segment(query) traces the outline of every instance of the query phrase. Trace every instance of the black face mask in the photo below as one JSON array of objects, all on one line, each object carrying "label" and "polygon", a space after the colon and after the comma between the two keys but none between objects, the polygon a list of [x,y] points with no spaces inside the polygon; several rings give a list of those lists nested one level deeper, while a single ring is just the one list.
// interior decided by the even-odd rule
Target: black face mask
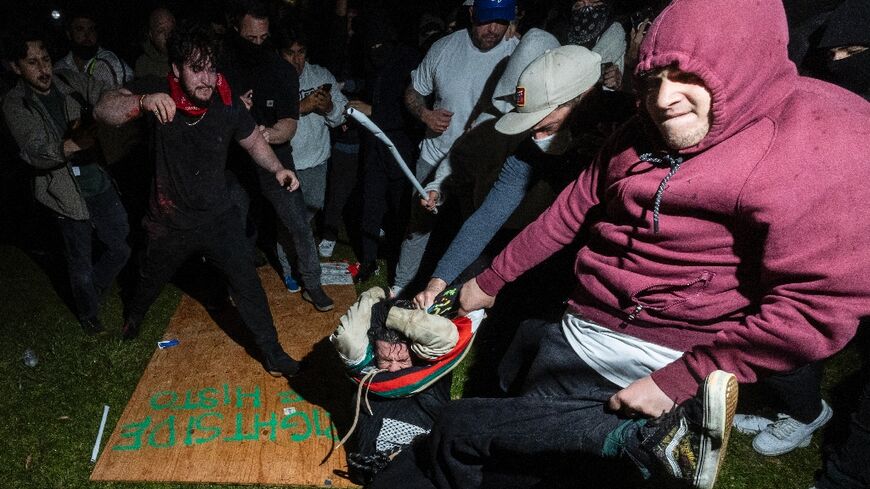
[{"label": "black face mask", "polygon": [[268,60],[270,53],[274,51],[273,45],[268,38],[260,45],[255,44],[237,35],[237,46],[239,57],[236,61],[244,64],[255,65]]},{"label": "black face mask", "polygon": [[611,23],[611,12],[610,7],[606,4],[592,6],[584,6],[571,12],[570,30],[568,34],[568,40],[569,44],[578,45],[590,48],[594,45]]},{"label": "black face mask", "polygon": [[837,61],[832,60],[828,61],[827,67],[830,74],[830,81],[857,94],[863,96],[866,100],[870,94],[870,49],[864,51]]},{"label": "black face mask", "polygon": [[98,49],[99,49],[97,45],[89,46],[84,46],[72,43],[70,48],[74,56],[80,59],[89,60],[95,56],[96,56]]}]

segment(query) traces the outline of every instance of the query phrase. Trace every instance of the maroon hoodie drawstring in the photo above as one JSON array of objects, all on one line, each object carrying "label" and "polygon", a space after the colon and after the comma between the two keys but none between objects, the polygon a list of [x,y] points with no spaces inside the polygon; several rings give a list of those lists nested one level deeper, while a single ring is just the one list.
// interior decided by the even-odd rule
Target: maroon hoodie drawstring
[{"label": "maroon hoodie drawstring", "polygon": [[662,158],[655,156],[651,153],[645,153],[639,156],[640,161],[647,162],[660,166],[666,163],[670,166],[670,171],[664,178],[660,184],[655,195],[653,209],[653,229],[656,235],[659,231],[659,214],[662,197],[668,182],[677,171],[683,162],[683,158],[679,156],[675,158],[669,154],[664,153]]}]

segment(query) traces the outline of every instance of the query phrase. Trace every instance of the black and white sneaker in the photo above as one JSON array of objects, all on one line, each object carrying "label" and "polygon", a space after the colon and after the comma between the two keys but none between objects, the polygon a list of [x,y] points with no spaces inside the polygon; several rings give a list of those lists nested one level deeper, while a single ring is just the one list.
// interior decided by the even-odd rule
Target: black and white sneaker
[{"label": "black and white sneaker", "polygon": [[723,371],[713,371],[705,380],[699,397],[689,400],[672,411],[650,421],[640,429],[644,437],[640,448],[658,463],[660,469],[671,477],[685,482],[696,488],[711,489],[714,485],[726,451],[738,399],[738,384],[734,375]]}]

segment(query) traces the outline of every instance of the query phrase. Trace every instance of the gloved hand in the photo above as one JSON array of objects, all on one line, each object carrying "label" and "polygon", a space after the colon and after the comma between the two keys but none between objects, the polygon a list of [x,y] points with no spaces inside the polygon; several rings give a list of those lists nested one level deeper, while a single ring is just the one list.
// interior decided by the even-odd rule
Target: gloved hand
[{"label": "gloved hand", "polygon": [[380,287],[374,287],[362,293],[357,300],[340,319],[339,325],[331,336],[330,340],[347,366],[355,366],[364,360],[369,347],[369,341],[367,333],[370,326],[372,306],[386,297],[385,291]]},{"label": "gloved hand", "polygon": [[386,326],[402,333],[411,340],[410,350],[420,358],[431,361],[450,352],[457,344],[459,336],[456,326],[448,319],[440,316],[429,314],[420,309],[405,309],[398,307],[392,307],[387,315]]}]

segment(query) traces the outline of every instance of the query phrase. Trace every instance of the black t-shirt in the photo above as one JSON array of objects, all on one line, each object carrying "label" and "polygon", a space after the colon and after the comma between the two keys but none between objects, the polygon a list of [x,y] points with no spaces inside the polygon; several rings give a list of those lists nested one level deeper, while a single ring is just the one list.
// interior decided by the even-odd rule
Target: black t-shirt
[{"label": "black t-shirt", "polygon": [[[232,105],[225,106],[216,92],[212,98],[208,110],[201,118],[188,116],[177,110],[172,123],[160,124],[151,112],[145,115],[150,132],[150,150],[154,163],[154,175],[147,219],[171,228],[187,229],[204,223],[228,210],[232,204],[229,197],[224,173],[228,150],[231,140],[239,141],[250,136],[255,129],[254,121],[234,91]],[[125,87],[135,94],[142,94],[160,92],[169,93],[168,81],[156,79],[135,80]]]},{"label": "black t-shirt", "polygon": [[[226,64],[220,71],[226,76],[235,97],[239,97],[249,90],[253,90],[253,105],[250,112],[256,124],[270,127],[279,120],[289,118],[299,120],[298,75],[293,67],[279,56],[271,51],[266,51],[251,55],[246,55],[246,51],[231,52]],[[289,141],[279,145],[270,145],[285,168],[294,170],[291,145]],[[227,49],[234,49],[230,45]]]}]

